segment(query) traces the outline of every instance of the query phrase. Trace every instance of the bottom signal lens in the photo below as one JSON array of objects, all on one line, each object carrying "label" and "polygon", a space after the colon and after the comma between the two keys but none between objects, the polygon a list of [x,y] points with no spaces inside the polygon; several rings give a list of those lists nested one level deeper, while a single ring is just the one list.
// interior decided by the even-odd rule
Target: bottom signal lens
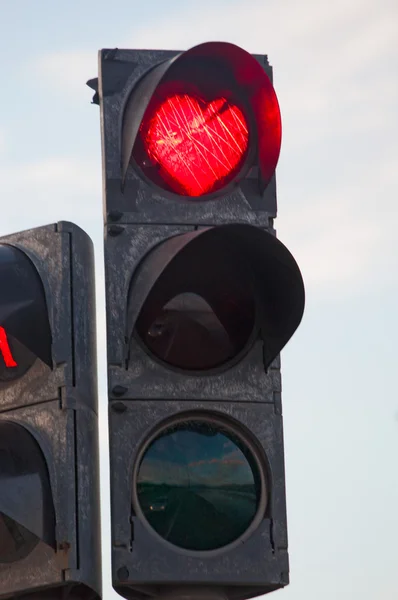
[{"label": "bottom signal lens", "polygon": [[[170,190],[181,195],[196,197],[208,194],[227,184],[240,170],[247,154],[249,138],[248,125],[244,115],[238,106],[222,97],[209,101],[187,94],[177,94],[168,97],[161,103],[148,109],[140,128],[140,133],[146,155],[152,167],[156,167],[158,176]],[[142,168],[144,161],[136,160]]]},{"label": "bottom signal lens", "polygon": [[195,419],[188,419],[165,428],[146,448],[140,463],[136,480],[136,491],[138,503],[145,519],[158,534],[173,545],[193,551],[209,551],[228,545],[242,536],[248,529],[258,512],[260,501],[263,496],[258,464],[248,444],[238,435],[222,424],[205,418]]}]

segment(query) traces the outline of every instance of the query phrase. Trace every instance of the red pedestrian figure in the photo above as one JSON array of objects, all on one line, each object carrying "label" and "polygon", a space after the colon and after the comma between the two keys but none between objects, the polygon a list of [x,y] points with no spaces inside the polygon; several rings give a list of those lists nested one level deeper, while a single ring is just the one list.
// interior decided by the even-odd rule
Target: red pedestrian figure
[{"label": "red pedestrian figure", "polygon": [[6,332],[4,328],[0,326],[0,353],[2,354],[6,367],[15,367],[18,365],[14,359],[9,345],[7,336]]}]

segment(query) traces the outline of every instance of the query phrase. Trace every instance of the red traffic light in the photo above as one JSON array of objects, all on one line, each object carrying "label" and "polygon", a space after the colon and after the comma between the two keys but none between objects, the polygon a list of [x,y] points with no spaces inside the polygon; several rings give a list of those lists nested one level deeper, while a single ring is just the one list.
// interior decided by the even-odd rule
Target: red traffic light
[{"label": "red traffic light", "polygon": [[207,196],[244,177],[252,166],[257,164],[263,188],[267,185],[275,170],[279,155],[281,142],[281,120],[278,101],[271,82],[264,69],[253,56],[231,43],[212,42],[199,45],[160,64],[145,74],[131,92],[124,109],[122,137],[122,173],[124,182],[129,165],[135,167],[153,183],[166,190],[185,197],[198,197]]},{"label": "red traffic light", "polygon": [[14,380],[19,378],[27,372],[38,358],[52,368],[52,339],[45,292],[41,278],[34,264],[25,252],[15,247],[5,244],[0,244],[0,383]]},{"label": "red traffic light", "polygon": [[154,166],[158,167],[160,176],[169,186],[171,190],[179,194],[189,196],[199,196],[212,192],[229,182],[240,169],[247,154],[249,133],[246,119],[239,107],[224,98],[218,98],[209,102],[190,94],[175,94],[167,97],[164,101],[147,111],[140,127],[140,135],[148,157]]}]

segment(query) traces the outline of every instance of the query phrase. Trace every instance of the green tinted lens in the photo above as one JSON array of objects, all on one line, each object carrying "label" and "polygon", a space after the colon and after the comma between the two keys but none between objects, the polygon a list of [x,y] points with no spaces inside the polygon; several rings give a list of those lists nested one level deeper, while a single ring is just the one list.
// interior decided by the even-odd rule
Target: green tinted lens
[{"label": "green tinted lens", "polygon": [[256,515],[261,493],[260,479],[256,461],[244,443],[227,430],[211,422],[192,420],[165,429],[149,446],[145,452],[139,467],[137,479],[137,496],[142,512],[149,523],[157,533],[174,545],[190,550],[207,551],[222,547],[234,541],[245,532]]}]

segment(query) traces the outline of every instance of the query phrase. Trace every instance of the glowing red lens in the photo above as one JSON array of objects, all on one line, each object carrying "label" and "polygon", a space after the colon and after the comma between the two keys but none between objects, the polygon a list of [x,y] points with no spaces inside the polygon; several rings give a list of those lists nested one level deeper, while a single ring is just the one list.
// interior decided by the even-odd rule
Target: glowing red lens
[{"label": "glowing red lens", "polygon": [[140,130],[148,158],[158,166],[160,176],[174,192],[189,196],[199,196],[210,193],[229,182],[240,169],[248,149],[249,132],[246,120],[241,110],[234,104],[221,97],[209,102],[187,94],[175,94],[159,104],[153,112],[144,118]]},{"label": "glowing red lens", "polygon": [[0,327],[0,353],[3,357],[6,367],[16,367],[17,364],[13,357],[8,341],[7,335],[5,329],[2,327]]}]

